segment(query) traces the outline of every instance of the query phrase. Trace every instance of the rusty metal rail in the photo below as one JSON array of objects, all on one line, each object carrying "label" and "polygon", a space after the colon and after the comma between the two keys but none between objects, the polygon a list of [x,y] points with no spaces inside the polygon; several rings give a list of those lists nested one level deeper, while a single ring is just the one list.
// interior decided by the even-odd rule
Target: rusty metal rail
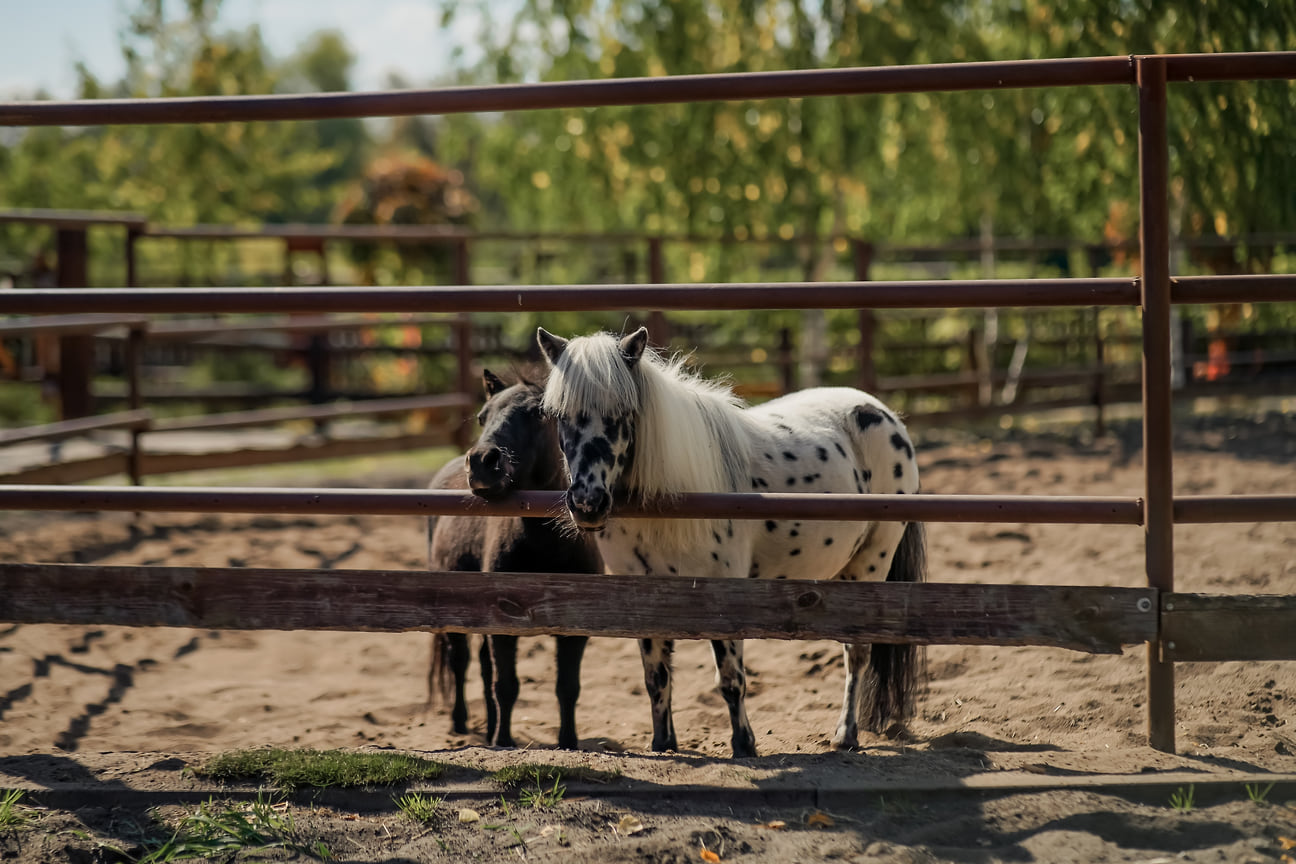
[{"label": "rusty metal rail", "polygon": [[423,312],[431,311],[498,312],[643,309],[692,310],[948,307],[1139,305],[1136,280],[1116,278],[1078,278],[1074,279],[782,283],[710,283],[512,286],[266,288],[147,288],[124,292],[107,289],[35,289],[7,291],[0,299],[0,312],[41,314],[71,307],[96,312],[169,314],[219,311],[224,313]]},{"label": "rusty metal rail", "polygon": [[[250,96],[0,102],[0,125],[15,126],[191,123],[321,119],[512,111],[621,105],[893,93],[957,91],[1058,86],[1134,84],[1136,56],[1101,57],[695,75],[523,84],[453,87],[430,90]],[[1296,52],[1164,56],[1167,81],[1209,81],[1296,77]]]},{"label": "rusty metal rail", "polygon": [[[357,490],[326,488],[241,489],[225,487],[185,487],[151,488],[0,485],[0,510],[11,509],[249,513],[424,516],[470,514],[502,516],[563,513],[562,493],[524,490],[502,500],[488,502],[467,493],[443,490]],[[1116,496],[865,495],[830,495],[806,493],[687,493],[653,509],[620,503],[616,512],[623,517],[843,520],[886,520],[954,522],[1142,525],[1144,516],[1143,499]],[[1180,496],[1172,499],[1176,524],[1235,522],[1296,521],[1296,493],[1235,496]]]},{"label": "rusty metal rail", "polygon": [[[562,492],[517,492],[505,500],[487,502],[463,492],[439,490],[352,490],[324,488],[241,489],[220,487],[129,488],[13,485],[0,487],[0,509],[204,512],[241,513],[428,516],[469,513],[495,516],[562,514]],[[626,517],[846,520],[891,520],[948,522],[1103,524],[1139,525],[1143,518],[1139,498],[1066,496],[890,495],[872,494],[850,495],[727,493],[684,494],[656,509],[618,504],[617,514]]]}]

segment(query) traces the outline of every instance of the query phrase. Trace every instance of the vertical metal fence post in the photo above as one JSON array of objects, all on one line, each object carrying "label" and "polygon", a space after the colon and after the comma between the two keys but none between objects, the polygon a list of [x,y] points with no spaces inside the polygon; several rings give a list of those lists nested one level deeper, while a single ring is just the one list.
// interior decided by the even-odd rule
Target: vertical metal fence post
[{"label": "vertical metal fence post", "polygon": [[[859,309],[858,314],[859,342],[856,350],[857,386],[866,392],[875,393],[877,386],[877,377],[874,353],[876,326],[875,313],[870,309]],[[859,239],[853,239],[851,243],[852,249],[854,280],[860,282],[869,281],[874,248],[872,243]]]},{"label": "vertical metal fence post", "polygon": [[[1172,470],[1171,366],[1167,112],[1166,107],[1166,60],[1162,57],[1136,57],[1139,114],[1140,226],[1143,401],[1143,454],[1145,470],[1145,556],[1148,585],[1166,593],[1174,589]],[[1175,747],[1174,664],[1162,658],[1160,639],[1148,645],[1148,734],[1151,747],[1172,753]]]}]

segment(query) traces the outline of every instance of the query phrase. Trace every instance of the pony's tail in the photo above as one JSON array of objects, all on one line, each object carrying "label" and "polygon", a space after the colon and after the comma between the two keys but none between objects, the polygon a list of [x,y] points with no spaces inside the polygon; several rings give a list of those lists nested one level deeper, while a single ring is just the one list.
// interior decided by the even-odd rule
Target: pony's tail
[{"label": "pony's tail", "polygon": [[449,704],[453,698],[453,681],[449,635],[445,633],[433,633],[427,683],[427,697],[426,704],[429,709],[436,706],[439,698],[441,704]]},{"label": "pony's tail", "polygon": [[[870,732],[885,733],[895,724],[902,724],[913,714],[919,686],[923,677],[925,652],[915,644],[894,644],[876,643],[871,646],[870,661],[872,685],[871,692],[865,695],[867,715],[864,719]],[[897,582],[923,582],[926,577],[926,554],[925,531],[922,522],[909,522],[893,557],[887,580]]]}]

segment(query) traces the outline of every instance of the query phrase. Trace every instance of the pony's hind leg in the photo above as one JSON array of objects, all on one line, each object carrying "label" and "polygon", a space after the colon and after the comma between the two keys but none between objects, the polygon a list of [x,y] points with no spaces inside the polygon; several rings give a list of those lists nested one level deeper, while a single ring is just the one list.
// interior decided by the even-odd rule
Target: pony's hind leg
[{"label": "pony's hind leg", "polygon": [[754,735],[745,711],[746,677],[742,659],[743,641],[712,640],[712,644],[721,693],[728,707],[731,721],[733,754],[735,758],[757,756]]},{"label": "pony's hind leg", "polygon": [[842,706],[836,731],[830,745],[837,750],[850,750],[858,747],[859,715],[862,693],[863,689],[873,687],[873,682],[865,680],[871,674],[866,664],[870,650],[870,645],[866,643],[858,644],[843,644],[846,674],[846,679]]},{"label": "pony's hind leg", "polygon": [[[868,701],[868,729],[881,732],[887,725],[878,716],[879,709],[888,714],[895,710],[907,710],[907,705],[879,705],[878,701],[882,696],[876,668],[878,663],[893,655],[887,652],[908,646],[873,645],[863,644],[843,644],[845,658],[846,678],[840,715],[831,745],[836,750],[847,750],[857,748],[862,703]],[[888,578],[897,549],[906,531],[906,524],[898,522],[879,522],[874,524],[849,562],[837,575],[835,579],[851,581],[882,581]]]},{"label": "pony's hind leg", "polygon": [[653,727],[652,750],[657,752],[678,750],[677,736],[674,729],[671,709],[673,640],[651,639],[640,639],[640,647],[644,673],[645,686],[650,699]]},{"label": "pony's hind leg", "polygon": [[583,655],[588,639],[582,636],[556,636],[557,674],[556,692],[560,714],[560,723],[558,735],[558,746],[563,749],[578,750],[579,740],[576,727],[576,706],[580,691],[580,671]]},{"label": "pony's hind leg", "polygon": [[494,666],[494,701],[497,713],[497,719],[494,736],[488,736],[488,743],[501,747],[512,747],[516,746],[511,734],[511,718],[520,688],[516,670],[517,641],[518,637],[506,635],[490,635],[486,637],[489,647],[489,653]]}]

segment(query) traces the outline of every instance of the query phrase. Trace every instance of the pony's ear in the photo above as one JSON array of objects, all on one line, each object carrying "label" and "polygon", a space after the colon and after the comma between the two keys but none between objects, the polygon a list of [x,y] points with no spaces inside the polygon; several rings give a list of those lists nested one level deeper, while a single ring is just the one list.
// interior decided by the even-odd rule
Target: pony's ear
[{"label": "pony's ear", "polygon": [[542,327],[537,327],[537,341],[543,355],[550,366],[556,365],[559,359],[569,344],[569,340],[551,334]]},{"label": "pony's ear", "polygon": [[488,369],[483,369],[482,379],[485,391],[488,397],[492,397],[507,388],[507,384]]},{"label": "pony's ear", "polygon": [[623,359],[632,369],[640,360],[646,347],[648,336],[648,331],[646,327],[641,327],[633,333],[621,338],[619,345],[619,350]]}]

